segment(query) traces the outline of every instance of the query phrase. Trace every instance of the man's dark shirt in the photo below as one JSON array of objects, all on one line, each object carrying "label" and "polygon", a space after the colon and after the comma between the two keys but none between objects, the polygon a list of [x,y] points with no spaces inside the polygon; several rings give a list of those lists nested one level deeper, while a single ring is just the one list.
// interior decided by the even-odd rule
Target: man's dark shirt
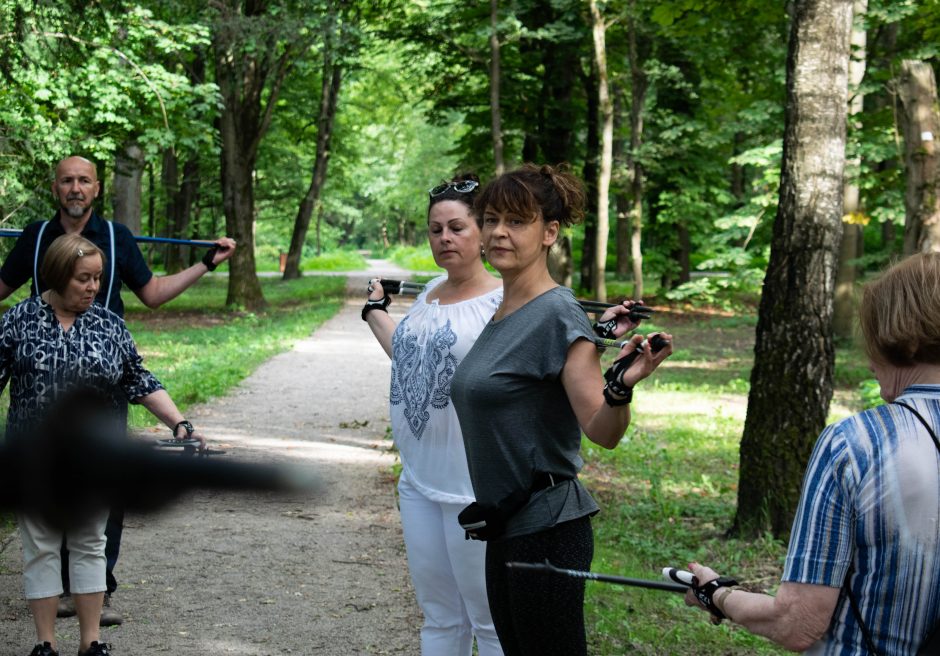
[{"label": "man's dark shirt", "polygon": [[[153,276],[140,251],[131,232],[125,225],[113,222],[115,242],[115,279],[108,308],[119,316],[124,317],[124,307],[120,293],[124,283],[132,290],[137,290],[147,284]],[[36,240],[43,222],[39,221],[27,225],[0,269],[0,279],[8,286],[15,289],[29,282],[31,295],[35,293],[32,282]],[[95,244],[104,252],[106,260],[102,275],[100,288],[96,298],[99,304],[104,305],[109,291],[111,265],[108,260],[111,253],[110,234],[105,220],[94,211],[80,234]],[[46,251],[54,240],[65,233],[60,221],[60,216],[57,212],[43,233],[39,256],[39,270]],[[39,293],[45,291],[48,287],[40,278],[39,283]]]}]

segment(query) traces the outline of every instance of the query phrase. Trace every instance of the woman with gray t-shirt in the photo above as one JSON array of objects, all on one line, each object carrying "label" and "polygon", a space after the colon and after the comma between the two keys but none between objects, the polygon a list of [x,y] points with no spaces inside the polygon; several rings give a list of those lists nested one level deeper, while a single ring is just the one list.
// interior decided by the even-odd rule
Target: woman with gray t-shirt
[{"label": "woman with gray t-shirt", "polygon": [[[589,569],[594,552],[590,518],[599,508],[576,477],[582,463],[579,453],[582,430],[594,443],[614,449],[629,425],[632,386],[649,375],[671,352],[671,344],[654,354],[648,347],[605,388],[591,326],[570,289],[558,286],[548,273],[547,254],[563,227],[575,223],[583,214],[584,193],[579,181],[563,170],[529,164],[496,178],[481,193],[475,205],[483,220],[482,238],[488,261],[503,277],[503,301],[454,374],[451,393],[463,433],[472,485],[480,508],[507,506],[507,500],[522,497],[522,506],[509,517],[502,534],[487,541],[486,578],[491,614],[505,654],[587,654],[583,615],[584,581],[508,570],[506,561],[550,562],[564,568]],[[618,337],[637,326],[628,316],[633,302],[609,308],[599,320],[616,319]],[[643,340],[638,334],[623,347],[618,359],[634,352]]]}]

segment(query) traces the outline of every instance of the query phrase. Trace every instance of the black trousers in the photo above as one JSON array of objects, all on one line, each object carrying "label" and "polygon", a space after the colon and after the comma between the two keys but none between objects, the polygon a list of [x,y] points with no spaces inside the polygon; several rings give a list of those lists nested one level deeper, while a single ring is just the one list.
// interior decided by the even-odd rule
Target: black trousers
[{"label": "black trousers", "polygon": [[553,565],[567,569],[589,570],[593,556],[593,535],[590,520],[587,516],[560,524],[546,531],[486,544],[486,580],[489,605],[497,634],[505,656],[586,656],[587,652],[583,609],[585,580],[546,573],[506,568],[505,563],[511,561],[541,563],[548,559]]}]

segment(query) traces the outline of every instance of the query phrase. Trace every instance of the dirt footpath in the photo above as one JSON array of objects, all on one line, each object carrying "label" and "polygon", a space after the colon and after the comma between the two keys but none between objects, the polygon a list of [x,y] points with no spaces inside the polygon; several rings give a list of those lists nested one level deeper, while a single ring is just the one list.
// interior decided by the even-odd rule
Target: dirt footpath
[{"label": "dirt footpath", "polygon": [[[318,493],[287,495],[196,492],[160,515],[128,516],[117,574],[120,584],[113,603],[127,618],[122,626],[102,629],[103,640],[113,644],[115,655],[175,654],[187,656],[305,654],[342,655],[419,653],[420,616],[409,580],[390,470],[395,461],[386,434],[390,363],[359,316],[368,273],[349,278],[353,294],[342,311],[292,350],[267,362],[226,397],[189,411],[188,418],[214,442],[229,450],[223,458],[301,464],[318,473],[323,483]],[[0,656],[26,656],[34,643],[33,623],[22,597],[20,544],[15,535],[0,547]],[[74,654],[78,647],[77,619],[57,620],[60,654]],[[387,277],[402,277],[402,271],[380,270]],[[403,312],[407,301],[390,307]]]}]

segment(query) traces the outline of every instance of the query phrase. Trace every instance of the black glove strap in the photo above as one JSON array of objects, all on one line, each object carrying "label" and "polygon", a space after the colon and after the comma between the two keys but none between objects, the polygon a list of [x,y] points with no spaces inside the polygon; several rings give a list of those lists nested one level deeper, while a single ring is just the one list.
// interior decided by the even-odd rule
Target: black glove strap
[{"label": "black glove strap", "polygon": [[189,439],[194,431],[194,427],[189,421],[184,419],[183,421],[177,423],[172,432],[175,439],[178,433],[178,429],[181,427],[185,428],[186,434],[185,439]]},{"label": "black glove strap", "polygon": [[616,317],[604,322],[598,321],[594,323],[593,328],[594,333],[599,337],[605,339],[615,339],[616,337],[614,330],[617,324],[617,320]]},{"label": "black glove strap", "polygon": [[387,308],[391,301],[390,295],[386,294],[382,299],[374,300],[367,300],[362,310],[361,317],[363,321],[367,321],[367,317],[368,313],[374,310],[380,310],[387,313]]},{"label": "black glove strap", "polygon": [[[629,355],[613,362],[604,375],[606,383],[604,390],[605,401],[612,406],[626,405],[632,401],[632,394],[633,388],[623,384],[622,379],[623,374],[635,358]],[[611,396],[611,393],[625,398],[618,399]]]},{"label": "black glove strap", "polygon": [[605,401],[609,406],[616,407],[630,404],[632,402],[633,388],[624,386],[617,384],[608,383],[603,389],[603,394]]},{"label": "black glove strap", "polygon": [[730,587],[738,585],[737,581],[733,579],[725,577],[718,578],[701,586],[693,586],[692,590],[698,600],[712,615],[721,620],[726,619],[726,617],[713,601],[713,595],[720,587]]},{"label": "black glove strap", "polygon": [[202,259],[202,263],[206,266],[209,271],[214,271],[218,266],[213,261],[215,254],[218,252],[219,248],[216,244],[208,249]]}]

